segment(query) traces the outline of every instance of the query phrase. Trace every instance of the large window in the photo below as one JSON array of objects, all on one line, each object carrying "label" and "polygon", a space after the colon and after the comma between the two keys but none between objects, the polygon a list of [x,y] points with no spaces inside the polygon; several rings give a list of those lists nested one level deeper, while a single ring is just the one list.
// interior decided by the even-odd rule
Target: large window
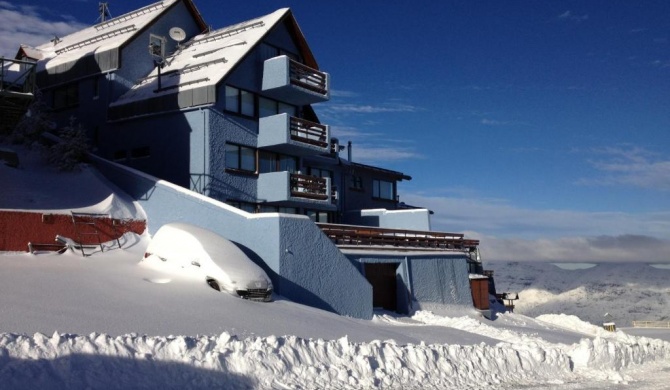
[{"label": "large window", "polygon": [[256,173],[256,156],[255,149],[240,145],[227,143],[225,147],[225,163],[227,169]]},{"label": "large window", "polygon": [[298,161],[296,157],[279,154],[265,151],[259,151],[259,173],[263,173],[287,171],[293,173],[297,171]]},{"label": "large window", "polygon": [[373,182],[373,196],[374,198],[390,200],[395,200],[394,183],[389,181],[379,180],[375,179]]},{"label": "large window", "polygon": [[255,116],[255,97],[253,93],[226,85],[225,90],[226,97],[225,100],[225,111],[231,112],[251,117]]},{"label": "large window", "polygon": [[286,113],[290,116],[296,116],[296,107],[291,105],[263,97],[259,97],[259,117],[265,117],[274,115],[282,113]]},{"label": "large window", "polygon": [[53,109],[59,109],[76,106],[79,102],[79,85],[76,83],[72,83],[67,85],[55,88],[54,87],[53,94]]}]

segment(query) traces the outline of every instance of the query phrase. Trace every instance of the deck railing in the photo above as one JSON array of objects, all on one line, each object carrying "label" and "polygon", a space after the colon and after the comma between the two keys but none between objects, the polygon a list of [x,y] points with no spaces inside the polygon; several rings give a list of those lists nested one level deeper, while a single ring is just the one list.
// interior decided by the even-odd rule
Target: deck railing
[{"label": "deck railing", "polygon": [[326,74],[310,67],[293,60],[290,60],[290,81],[292,85],[298,86],[323,95],[327,95],[327,79]]},{"label": "deck railing", "polygon": [[[36,63],[31,61],[26,61],[14,59],[8,59],[0,56],[0,92],[4,92],[7,91],[32,94],[35,89],[35,75]],[[8,72],[12,69],[12,73]]]},{"label": "deck railing", "polygon": [[318,177],[299,174],[290,174],[291,196],[319,200],[327,200],[329,196],[328,191],[328,184],[325,178]]},{"label": "deck railing", "polygon": [[328,146],[327,137],[327,126],[300,118],[292,117],[290,119],[290,135],[292,140],[300,142],[306,143],[324,148]]},{"label": "deck railing", "polygon": [[426,250],[442,250],[467,251],[479,245],[479,240],[465,239],[463,234],[454,233],[392,229],[362,226],[317,223],[324,233],[338,246],[357,246],[396,247]]}]

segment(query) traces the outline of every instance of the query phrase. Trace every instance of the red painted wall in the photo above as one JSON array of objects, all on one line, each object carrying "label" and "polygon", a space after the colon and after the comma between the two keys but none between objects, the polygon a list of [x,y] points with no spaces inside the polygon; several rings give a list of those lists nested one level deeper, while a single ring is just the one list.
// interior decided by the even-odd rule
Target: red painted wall
[{"label": "red painted wall", "polygon": [[[57,234],[85,244],[97,244],[98,237],[91,235],[82,235],[80,239],[75,230],[71,215],[65,214],[52,214],[48,213],[0,210],[0,251],[27,251],[29,242],[40,244],[53,244]],[[100,241],[105,242],[113,240],[128,232],[142,234],[146,228],[146,220],[121,220],[109,218],[95,218],[97,228],[100,233]],[[78,225],[78,231],[83,232],[91,231],[92,227],[87,225]],[[116,234],[113,233],[116,228]]]}]

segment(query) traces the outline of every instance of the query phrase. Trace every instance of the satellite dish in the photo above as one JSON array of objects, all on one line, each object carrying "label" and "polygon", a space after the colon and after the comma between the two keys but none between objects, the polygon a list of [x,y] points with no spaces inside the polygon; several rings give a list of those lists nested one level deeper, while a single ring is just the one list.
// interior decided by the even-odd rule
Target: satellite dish
[{"label": "satellite dish", "polygon": [[178,42],[178,43],[182,41],[186,38],[186,34],[185,32],[182,28],[176,27],[174,27],[169,30],[169,35],[174,41]]}]

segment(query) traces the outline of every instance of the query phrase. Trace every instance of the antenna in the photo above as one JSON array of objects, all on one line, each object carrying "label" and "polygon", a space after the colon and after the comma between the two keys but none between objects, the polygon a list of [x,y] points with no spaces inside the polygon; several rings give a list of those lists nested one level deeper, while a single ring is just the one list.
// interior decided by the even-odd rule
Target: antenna
[{"label": "antenna", "polygon": [[182,28],[178,27],[173,27],[169,30],[169,34],[170,38],[177,42],[178,46],[181,41],[182,41],[186,38],[186,34],[185,32]]},{"label": "antenna", "polygon": [[99,15],[98,20],[102,23],[106,21],[107,19],[111,19],[112,17],[108,6],[108,2],[99,2],[98,11],[99,9]]}]

